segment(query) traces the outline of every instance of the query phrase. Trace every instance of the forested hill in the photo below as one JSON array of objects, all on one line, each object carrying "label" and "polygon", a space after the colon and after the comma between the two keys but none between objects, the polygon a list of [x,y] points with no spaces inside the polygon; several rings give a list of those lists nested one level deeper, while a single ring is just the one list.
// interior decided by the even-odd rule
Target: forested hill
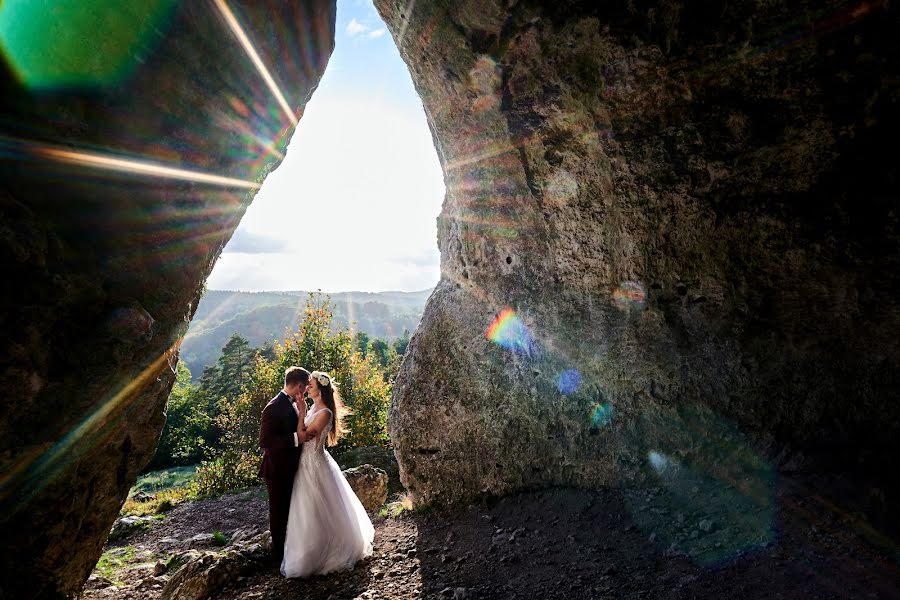
[{"label": "forested hill", "polygon": [[[260,346],[271,341],[281,341],[287,332],[293,331],[302,319],[309,296],[309,292],[243,292],[208,290],[202,297],[181,347],[181,358],[195,378],[200,376],[204,367],[215,363],[223,347],[232,335],[237,334],[247,339],[252,346]],[[432,289],[415,292],[346,292],[330,294],[335,326],[368,333],[371,338],[394,339],[414,330],[419,323],[426,301]]]}]

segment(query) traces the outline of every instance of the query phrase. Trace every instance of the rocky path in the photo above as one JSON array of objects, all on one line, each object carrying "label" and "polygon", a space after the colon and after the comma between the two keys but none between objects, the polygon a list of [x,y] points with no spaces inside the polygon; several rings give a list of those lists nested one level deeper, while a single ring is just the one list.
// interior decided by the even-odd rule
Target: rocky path
[{"label": "rocky path", "polygon": [[[448,514],[405,512],[393,518],[376,518],[376,553],[351,572],[300,580],[285,580],[270,568],[235,577],[214,596],[221,599],[273,598],[461,598],[474,599],[507,598],[576,599],[587,598],[900,598],[897,545],[807,490],[779,491],[771,540],[745,540],[742,548],[722,542],[741,531],[692,515],[670,515],[684,522],[679,539],[660,539],[658,534],[636,525],[635,510],[617,490],[590,492],[560,489],[518,495]],[[128,587],[106,587],[95,576],[83,598],[158,598],[168,575],[152,576],[156,560],[178,548],[212,544],[203,534],[265,528],[265,497],[258,490],[179,507],[149,530],[118,544],[133,549],[136,563],[120,572]]]}]

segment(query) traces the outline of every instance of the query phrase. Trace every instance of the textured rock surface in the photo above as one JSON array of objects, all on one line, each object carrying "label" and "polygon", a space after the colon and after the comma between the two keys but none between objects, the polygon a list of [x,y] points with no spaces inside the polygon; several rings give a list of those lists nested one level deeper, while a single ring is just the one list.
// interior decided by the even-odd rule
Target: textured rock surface
[{"label": "textured rock surface", "polygon": [[[162,3],[173,7],[129,50],[128,67],[114,80],[75,81],[65,88],[28,88],[28,77],[3,69],[0,181],[0,255],[5,282],[0,300],[0,321],[3,331],[0,385],[5,402],[0,424],[0,525],[4,558],[0,573],[0,597],[47,597],[77,593],[93,567],[130,486],[153,453],[164,421],[164,403],[174,377],[175,345],[190,319],[207,275],[265,174],[277,165],[294,126],[211,2]],[[227,2],[286,98],[286,105],[299,114],[323,71],[333,44],[334,0],[278,2]],[[242,180],[243,184],[206,183],[96,168],[69,151],[137,160]],[[98,35],[94,29],[72,33],[102,58],[118,43],[116,35]],[[109,27],[121,26],[123,19],[109,17]],[[32,39],[33,44],[50,43],[51,36]],[[63,36],[70,21],[54,25]]]},{"label": "textured rock surface", "polygon": [[[418,503],[451,503],[478,495],[552,484],[636,484],[673,473],[690,474],[687,497],[707,484],[731,486],[736,496],[768,505],[776,451],[803,452],[808,464],[848,471],[879,486],[876,495],[897,485],[888,461],[898,448],[898,286],[897,179],[891,151],[897,130],[898,64],[893,32],[899,22],[896,3],[867,3],[852,7],[836,2],[587,2],[375,0],[412,72],[432,129],[448,188],[438,226],[443,273],[398,376],[388,423],[405,484]],[[486,329],[505,307],[517,313],[494,332],[497,343],[486,338]]]},{"label": "textured rock surface", "polygon": [[174,560],[184,563],[165,584],[160,597],[163,600],[200,600],[212,596],[223,587],[232,583],[239,577],[245,576],[270,564],[271,536],[266,532],[250,539],[239,543],[222,552],[208,551],[200,553],[192,550],[176,555]]},{"label": "textured rock surface", "polygon": [[366,511],[370,512],[379,509],[386,502],[388,494],[388,476],[386,472],[371,465],[366,464],[353,468],[344,470],[343,474],[361,502]]}]

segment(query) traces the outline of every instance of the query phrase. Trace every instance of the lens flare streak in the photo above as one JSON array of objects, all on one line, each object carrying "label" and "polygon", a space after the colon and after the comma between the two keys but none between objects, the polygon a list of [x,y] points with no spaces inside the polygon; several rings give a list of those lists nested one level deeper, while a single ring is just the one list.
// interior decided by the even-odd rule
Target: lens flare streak
[{"label": "lens flare streak", "polygon": [[409,0],[405,7],[404,12],[400,15],[407,15],[402,24],[398,35],[396,44],[398,48],[401,47],[402,42],[405,37],[408,27],[412,19],[412,13],[414,9],[416,0]]},{"label": "lens flare streak", "polygon": [[103,403],[83,421],[68,432],[52,448],[45,448],[41,454],[32,453],[9,473],[0,478],[0,499],[4,503],[11,498],[21,501],[28,499],[41,488],[49,484],[65,465],[75,460],[84,452],[84,445],[102,445],[102,437],[110,425],[126,411],[142,392],[155,382],[164,369],[171,368],[172,356],[177,350],[177,346],[173,346],[150,363],[146,368]]},{"label": "lens flare streak", "polygon": [[181,180],[227,187],[234,187],[246,189],[257,189],[261,186],[256,182],[167,166],[150,162],[117,158],[79,151],[48,147],[32,147],[28,150],[33,154],[58,162],[72,164],[83,167]]},{"label": "lens flare streak", "polygon": [[229,7],[225,0],[214,0],[216,6],[232,32],[236,36],[247,55],[251,60],[262,78],[278,102],[282,110],[292,125],[297,126],[298,120],[277,84]]}]

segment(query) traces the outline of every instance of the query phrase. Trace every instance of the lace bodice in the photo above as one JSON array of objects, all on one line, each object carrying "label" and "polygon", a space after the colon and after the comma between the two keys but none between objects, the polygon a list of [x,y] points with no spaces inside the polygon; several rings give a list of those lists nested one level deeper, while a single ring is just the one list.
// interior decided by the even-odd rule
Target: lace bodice
[{"label": "lace bodice", "polygon": [[318,436],[314,439],[304,442],[304,450],[309,449],[314,450],[319,453],[323,451],[327,437],[333,425],[333,416],[328,408],[318,409],[314,406],[307,413],[304,422],[305,426],[309,426],[317,414],[322,411],[329,413],[329,420]]}]

